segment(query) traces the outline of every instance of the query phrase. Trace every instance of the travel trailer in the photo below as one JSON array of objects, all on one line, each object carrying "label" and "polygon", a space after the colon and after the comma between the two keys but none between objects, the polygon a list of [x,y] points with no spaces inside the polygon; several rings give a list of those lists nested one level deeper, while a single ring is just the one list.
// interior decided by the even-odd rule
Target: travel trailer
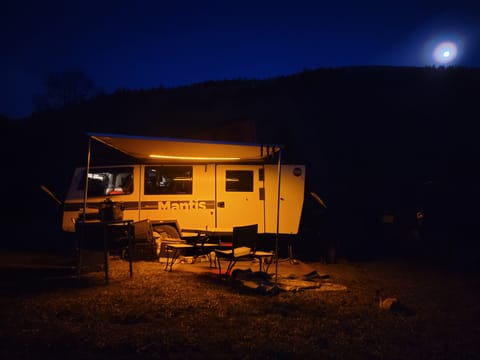
[{"label": "travel trailer", "polygon": [[[63,219],[63,231],[75,232],[77,220],[98,219],[100,211],[108,202],[122,208],[121,218],[136,221],[148,219],[157,233],[166,238],[179,238],[199,232],[218,233],[230,233],[235,225],[258,224],[258,232],[266,234],[298,234],[304,198],[305,166],[294,164],[280,164],[281,147],[277,145],[267,145],[211,142],[192,140],[97,134],[89,134],[89,159],[93,140],[101,143],[130,156],[134,161],[130,164],[99,166],[86,165],[75,169],[64,204]],[[89,190],[85,195],[86,183]]]}]

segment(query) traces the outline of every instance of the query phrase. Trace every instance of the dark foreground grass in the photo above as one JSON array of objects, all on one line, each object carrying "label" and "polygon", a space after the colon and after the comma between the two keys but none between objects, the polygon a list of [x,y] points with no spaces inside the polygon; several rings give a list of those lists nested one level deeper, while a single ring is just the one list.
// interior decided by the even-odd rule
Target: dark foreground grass
[{"label": "dark foreground grass", "polygon": [[[479,300],[480,288],[477,276],[457,274],[403,262],[385,262],[325,264],[309,264],[322,273],[328,273],[333,282],[347,286],[347,291],[321,291],[313,289],[299,292],[281,292],[276,295],[258,295],[221,280],[209,273],[165,272],[161,264],[150,262],[134,263],[134,278],[129,278],[127,262],[113,259],[110,263],[110,284],[105,286],[103,272],[93,273],[79,278],[35,277],[29,272],[3,271],[0,304],[0,359],[96,359],[105,358],[128,359],[252,359],[472,359],[479,358],[480,350]],[[376,291],[381,289],[386,296],[395,296],[408,308],[408,312],[382,311],[377,304]]]}]

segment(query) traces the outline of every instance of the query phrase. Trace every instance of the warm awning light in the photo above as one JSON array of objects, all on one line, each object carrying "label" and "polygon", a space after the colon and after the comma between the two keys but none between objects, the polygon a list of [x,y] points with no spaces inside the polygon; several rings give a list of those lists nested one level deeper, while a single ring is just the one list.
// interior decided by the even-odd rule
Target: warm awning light
[{"label": "warm awning light", "polygon": [[273,160],[275,155],[279,155],[282,145],[266,144],[242,143],[188,139],[179,139],[160,137],[150,137],[115,134],[105,134],[87,133],[91,138],[104,144],[111,148],[145,163],[166,162],[178,163],[185,162],[236,162],[240,161],[259,162],[263,162],[268,159]]},{"label": "warm awning light", "polygon": [[149,157],[152,158],[167,159],[184,160],[205,161],[231,161],[240,160],[240,158],[236,157],[203,157],[183,156],[161,155],[150,154]]}]

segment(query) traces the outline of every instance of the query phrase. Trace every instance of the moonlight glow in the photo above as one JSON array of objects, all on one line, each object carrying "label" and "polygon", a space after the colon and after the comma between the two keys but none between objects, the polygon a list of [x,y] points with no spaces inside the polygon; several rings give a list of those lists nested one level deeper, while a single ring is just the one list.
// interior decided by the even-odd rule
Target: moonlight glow
[{"label": "moonlight glow", "polygon": [[433,52],[433,57],[436,62],[442,64],[446,64],[450,63],[456,59],[458,51],[457,47],[455,43],[450,41],[446,41],[441,43],[436,46]]}]

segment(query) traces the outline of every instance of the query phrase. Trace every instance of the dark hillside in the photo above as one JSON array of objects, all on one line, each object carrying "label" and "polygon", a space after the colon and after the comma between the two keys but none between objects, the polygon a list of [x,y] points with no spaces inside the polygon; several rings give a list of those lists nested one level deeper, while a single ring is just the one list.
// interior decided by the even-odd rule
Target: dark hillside
[{"label": "dark hillside", "polygon": [[[285,144],[284,161],[307,164],[306,212],[302,230],[306,237],[319,237],[321,242],[331,233],[341,245],[338,250],[347,256],[371,256],[385,251],[385,227],[381,220],[386,211],[404,220],[389,245],[402,243],[402,254],[434,249],[444,255],[450,253],[453,247],[463,249],[457,256],[463,257],[477,231],[474,226],[478,213],[476,203],[479,199],[477,162],[480,148],[474,130],[478,115],[478,95],[480,91],[480,69],[459,68],[362,67],[356,68],[319,69],[266,80],[240,80],[212,81],[173,89],[123,90],[55,111],[36,113],[22,123],[11,123],[2,120],[5,153],[11,155],[7,165],[9,175],[6,184],[8,189],[9,221],[37,223],[59,226],[58,206],[39,189],[40,184],[46,184],[63,200],[71,172],[76,165],[85,163],[87,146],[85,131],[159,136],[184,137],[277,143]],[[428,237],[416,238],[412,234],[415,225],[415,213],[423,209]],[[329,206],[327,215],[310,203],[309,191],[314,191],[323,197]],[[326,215],[331,232],[316,227],[319,216],[324,222]]]}]

